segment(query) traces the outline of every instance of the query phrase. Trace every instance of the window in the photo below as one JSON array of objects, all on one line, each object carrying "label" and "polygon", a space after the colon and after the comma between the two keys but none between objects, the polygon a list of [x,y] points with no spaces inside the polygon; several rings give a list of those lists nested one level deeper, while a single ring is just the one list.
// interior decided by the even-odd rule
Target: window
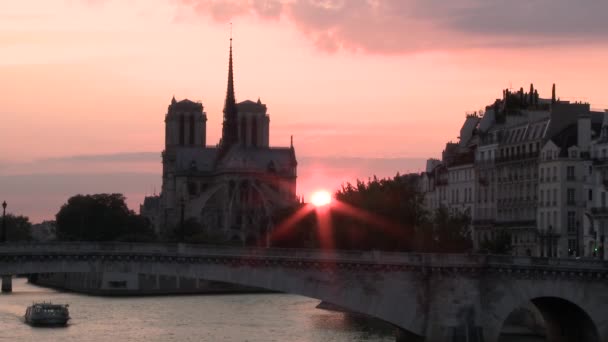
[{"label": "window", "polygon": [[601,197],[601,206],[604,207],[606,206],[606,193],[603,191],[602,190]]},{"label": "window", "polygon": [[545,169],[543,168],[541,168],[540,171],[540,181],[543,182],[544,180],[544,173]]},{"label": "window", "polygon": [[592,189],[589,189],[588,192],[588,201],[592,201],[593,199],[593,193]]},{"label": "window", "polygon": [[576,218],[575,214],[577,214],[573,211],[568,211],[567,214],[567,231],[570,233],[576,232]]},{"label": "window", "polygon": [[543,205],[544,205],[544,190],[540,190],[540,204]]},{"label": "window", "polygon": [[571,188],[568,188],[567,191],[567,204],[570,205],[574,205],[575,203],[575,189]]},{"label": "window", "polygon": [[553,204],[554,206],[557,205],[557,189],[553,189]]},{"label": "window", "polygon": [[185,143],[185,119],[184,115],[180,115],[179,118],[179,145],[183,146]]},{"label": "window", "polygon": [[568,242],[568,252],[569,256],[577,255],[576,246],[576,240],[574,239],[569,239]]},{"label": "window", "polygon": [[557,179],[557,167],[554,166],[553,169],[553,181],[556,181]]},{"label": "window", "polygon": [[575,180],[575,170],[574,166],[567,166],[567,180],[569,181],[571,181]]},{"label": "window", "polygon": [[558,224],[557,215],[557,211],[553,211],[553,224],[556,229],[559,228],[560,225]]},{"label": "window", "polygon": [[545,227],[545,214],[546,213],[542,212],[540,214],[540,227],[538,228],[544,229]]},{"label": "window", "polygon": [[190,115],[189,118],[189,143],[190,145],[194,145],[195,143],[195,124],[194,115]]},{"label": "window", "polygon": [[258,146],[258,139],[257,135],[258,131],[258,125],[257,118],[254,117],[252,121],[251,134],[251,143],[253,147]]}]

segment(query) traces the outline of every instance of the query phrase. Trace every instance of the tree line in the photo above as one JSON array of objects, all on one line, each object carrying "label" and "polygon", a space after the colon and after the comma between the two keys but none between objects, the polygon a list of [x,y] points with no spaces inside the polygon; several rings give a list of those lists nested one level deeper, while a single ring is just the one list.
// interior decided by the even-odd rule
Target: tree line
[{"label": "tree line", "polygon": [[[353,184],[345,183],[334,195],[335,202],[326,208],[314,210],[307,204],[299,204],[276,211],[272,218],[277,232],[269,238],[271,247],[316,248],[331,248],[349,250],[375,250],[450,253],[473,252],[470,217],[464,213],[450,213],[445,207],[430,211],[425,208],[423,195],[418,188],[418,175],[397,175],[393,178],[379,179],[374,177],[365,182],[359,180]],[[224,240],[222,234],[210,232],[193,218],[168,229],[162,237],[156,235],[148,219],[129,209],[122,194],[109,194],[77,195],[70,197],[56,214],[56,239],[66,241],[111,241],[144,242],[159,241],[216,244],[234,244],[234,242]],[[6,214],[7,237],[9,241],[32,239],[32,226],[27,217]],[[511,238],[507,233],[500,233],[494,240],[482,242],[477,252],[508,254],[511,248]],[[258,245],[267,245],[265,240]],[[300,218],[294,221],[295,214]]]},{"label": "tree line", "polygon": [[[282,234],[276,238],[275,245],[282,247],[295,247],[304,246],[314,248],[322,248],[324,243],[323,239],[330,239],[336,249],[405,251],[447,253],[472,252],[472,241],[470,235],[470,219],[468,215],[461,213],[450,214],[446,208],[440,208],[433,212],[428,211],[424,205],[424,195],[418,190],[418,175],[397,175],[392,178],[380,179],[374,177],[366,182],[359,180],[354,184],[346,183],[334,194],[335,202],[325,210],[312,210],[300,221],[294,224],[289,234]],[[287,209],[280,213],[282,218],[289,217],[306,206],[302,204],[297,207]],[[327,233],[322,232],[322,221],[331,223],[331,231]]]}]

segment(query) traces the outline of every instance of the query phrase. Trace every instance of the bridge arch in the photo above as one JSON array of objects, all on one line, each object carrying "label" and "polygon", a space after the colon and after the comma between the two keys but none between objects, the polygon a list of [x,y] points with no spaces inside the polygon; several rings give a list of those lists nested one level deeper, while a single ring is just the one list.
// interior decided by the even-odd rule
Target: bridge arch
[{"label": "bridge arch", "polygon": [[[600,324],[603,317],[596,301],[589,297],[587,293],[594,293],[589,289],[581,288],[580,284],[562,281],[558,283],[551,279],[524,282],[515,280],[516,286],[512,286],[510,290],[498,301],[492,305],[491,311],[497,324],[492,328],[488,329],[486,338],[490,341],[498,341],[500,334],[504,332],[505,324],[510,315],[519,309],[532,306],[539,312],[544,324],[546,341],[567,342],[601,342],[603,334]],[[489,328],[493,324],[488,324]]]}]

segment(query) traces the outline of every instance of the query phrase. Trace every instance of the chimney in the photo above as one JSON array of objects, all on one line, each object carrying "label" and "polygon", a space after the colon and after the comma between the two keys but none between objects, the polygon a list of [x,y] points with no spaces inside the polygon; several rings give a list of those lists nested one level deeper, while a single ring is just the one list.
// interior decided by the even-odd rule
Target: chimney
[{"label": "chimney", "polygon": [[591,119],[589,109],[587,106],[586,111],[579,113],[578,117],[577,126],[577,144],[581,152],[589,152],[591,137]]}]

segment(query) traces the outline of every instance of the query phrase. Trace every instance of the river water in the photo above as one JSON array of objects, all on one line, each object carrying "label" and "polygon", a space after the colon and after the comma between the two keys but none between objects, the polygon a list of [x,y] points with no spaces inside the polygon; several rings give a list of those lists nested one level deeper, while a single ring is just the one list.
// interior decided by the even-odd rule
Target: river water
[{"label": "river water", "polygon": [[[394,341],[394,332],[391,326],[377,320],[314,308],[320,301],[299,296],[283,294],[158,296],[154,297],[98,297],[57,291],[29,284],[24,278],[13,279],[13,293],[0,295],[0,341],[114,341],[183,341],[286,342],[367,341],[371,342]],[[72,319],[66,328],[32,328],[24,323],[23,316],[27,307],[34,301],[50,301],[61,304],[68,303]],[[512,341],[536,341],[524,339],[508,339]]]}]

